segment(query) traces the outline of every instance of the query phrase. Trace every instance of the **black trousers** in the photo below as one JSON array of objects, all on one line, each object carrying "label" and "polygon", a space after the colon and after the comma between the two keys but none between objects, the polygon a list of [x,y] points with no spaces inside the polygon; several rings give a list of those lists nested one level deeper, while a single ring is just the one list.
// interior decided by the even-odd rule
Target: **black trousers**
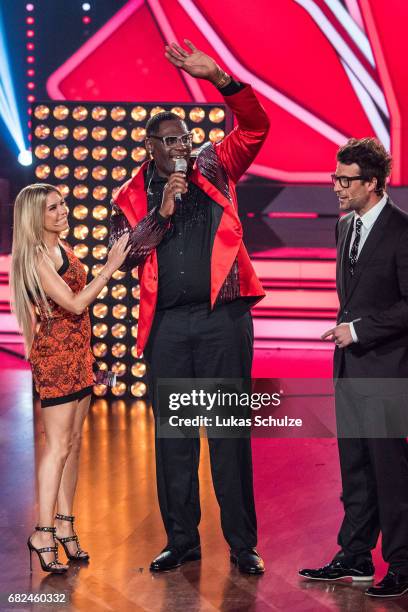
[{"label": "black trousers", "polygon": [[[371,558],[371,550],[375,548],[380,531],[382,535],[382,551],[383,557],[393,570],[408,575],[408,445],[405,438],[395,438],[339,437],[338,442],[343,491],[343,498],[345,514],[338,537],[338,542],[346,558],[353,564]],[[336,388],[336,404],[337,420],[343,430],[338,432],[340,436],[348,431],[354,432],[365,428],[361,418],[370,419],[369,406],[364,409],[363,404],[367,402],[354,391],[347,378],[339,379]]]},{"label": "black trousers", "polygon": [[[157,418],[157,404],[154,392],[156,378],[243,378],[250,379],[253,353],[253,330],[252,319],[246,303],[242,299],[228,304],[218,306],[211,312],[208,305],[193,305],[156,312],[145,355],[149,368],[149,380],[154,412]],[[159,503],[169,545],[181,549],[197,545],[200,540],[198,529],[201,513],[200,509],[198,473],[200,450],[200,438],[160,438],[156,436],[156,474]],[[213,484],[220,509],[222,530],[229,545],[234,551],[256,546],[257,530],[253,488],[251,443],[250,438],[208,438]]]}]

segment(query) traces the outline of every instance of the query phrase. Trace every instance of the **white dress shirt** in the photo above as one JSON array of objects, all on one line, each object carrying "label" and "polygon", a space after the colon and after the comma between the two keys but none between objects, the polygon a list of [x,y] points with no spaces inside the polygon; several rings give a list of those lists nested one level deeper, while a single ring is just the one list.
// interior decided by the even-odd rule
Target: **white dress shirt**
[{"label": "white dress shirt", "polygon": [[[356,222],[359,217],[362,222],[360,240],[358,248],[357,260],[360,255],[362,249],[373,226],[387,202],[388,198],[387,194],[384,194],[380,201],[367,212],[361,216],[354,212],[353,227],[353,232],[351,237],[349,253],[350,254],[356,233]],[[354,328],[353,322],[350,322],[350,328],[351,334],[354,342],[358,342],[358,338]]]}]

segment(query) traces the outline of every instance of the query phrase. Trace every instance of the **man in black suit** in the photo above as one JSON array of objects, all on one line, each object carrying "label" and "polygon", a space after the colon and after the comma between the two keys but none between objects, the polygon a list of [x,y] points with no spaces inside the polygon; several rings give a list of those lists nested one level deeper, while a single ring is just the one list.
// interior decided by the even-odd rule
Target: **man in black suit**
[{"label": "man in black suit", "polygon": [[389,565],[388,573],[382,581],[366,590],[366,595],[384,597],[408,594],[408,447],[405,430],[398,419],[402,410],[408,411],[408,401],[405,389],[408,373],[408,215],[395,206],[385,192],[385,184],[391,168],[391,157],[375,138],[350,139],[338,152],[336,172],[332,177],[335,192],[338,197],[341,211],[351,211],[338,220],[336,231],[337,253],[337,288],[340,304],[337,325],[321,336],[335,341],[334,369],[337,428],[345,514],[338,536],[339,551],[331,562],[322,568],[300,570],[300,575],[308,579],[332,581],[347,578],[363,581],[375,578],[371,555],[381,530],[383,558]]}]

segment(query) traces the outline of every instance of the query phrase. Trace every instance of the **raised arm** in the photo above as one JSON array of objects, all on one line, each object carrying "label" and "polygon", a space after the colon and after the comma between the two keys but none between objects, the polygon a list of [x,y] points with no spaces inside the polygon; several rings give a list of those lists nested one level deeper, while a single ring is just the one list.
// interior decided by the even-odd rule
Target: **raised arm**
[{"label": "raised arm", "polygon": [[231,179],[236,183],[254,160],[262,145],[267,135],[270,123],[267,115],[254,93],[251,86],[236,82],[216,64],[212,58],[195,47],[189,40],[185,39],[185,43],[189,51],[174,43],[170,46],[166,46],[166,58],[175,66],[182,69],[192,76],[210,81],[217,87],[235,116],[238,124],[231,133],[224,138],[215,148],[223,167]]}]

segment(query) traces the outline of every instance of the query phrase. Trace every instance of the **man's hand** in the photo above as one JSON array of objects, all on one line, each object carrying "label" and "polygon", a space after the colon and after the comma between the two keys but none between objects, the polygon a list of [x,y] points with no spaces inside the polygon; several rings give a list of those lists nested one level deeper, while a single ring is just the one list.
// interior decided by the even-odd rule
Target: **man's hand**
[{"label": "man's hand", "polygon": [[165,186],[163,192],[162,204],[159,210],[160,215],[167,218],[174,214],[176,204],[175,201],[175,197],[176,193],[186,194],[188,187],[185,174],[179,172],[177,173],[172,173],[169,177],[168,181]]},{"label": "man's hand", "polygon": [[353,343],[353,339],[351,334],[350,325],[349,323],[341,323],[335,327],[325,332],[321,337],[322,340],[329,339],[334,342],[338,348],[344,348]]},{"label": "man's hand", "polygon": [[186,45],[191,51],[186,51],[175,43],[165,47],[165,57],[175,66],[182,69],[192,76],[208,80],[215,84],[217,83],[220,77],[220,68],[212,58],[196,48],[188,39],[183,39]]}]

